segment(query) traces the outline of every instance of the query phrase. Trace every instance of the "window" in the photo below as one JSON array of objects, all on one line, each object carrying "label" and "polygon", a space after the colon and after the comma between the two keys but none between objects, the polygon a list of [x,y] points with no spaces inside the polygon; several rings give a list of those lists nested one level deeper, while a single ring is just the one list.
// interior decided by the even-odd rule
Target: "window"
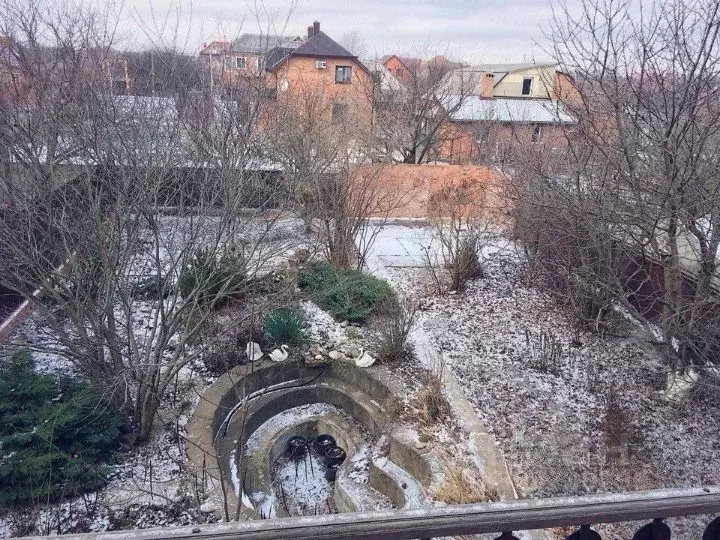
[{"label": "window", "polygon": [[236,60],[236,65],[237,69],[243,70],[246,69],[246,58],[244,57],[237,57]]},{"label": "window", "polygon": [[542,139],[542,126],[538,124],[534,124],[532,127],[532,131],[531,140],[534,143],[540,142]]},{"label": "window", "polygon": [[532,83],[533,79],[529,77],[527,77],[523,79],[522,88],[522,95],[525,96],[529,96],[531,93]]},{"label": "window", "polygon": [[332,112],[332,123],[339,123],[345,120],[347,116],[348,105],[344,103],[333,103]]},{"label": "window", "polygon": [[347,84],[351,82],[352,67],[348,66],[336,66],[335,75],[335,82],[341,84]]}]

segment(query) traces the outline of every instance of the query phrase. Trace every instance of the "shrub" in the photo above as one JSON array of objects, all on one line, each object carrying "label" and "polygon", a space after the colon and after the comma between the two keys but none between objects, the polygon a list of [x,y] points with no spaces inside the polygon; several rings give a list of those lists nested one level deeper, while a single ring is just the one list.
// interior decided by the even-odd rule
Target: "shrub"
[{"label": "shrub", "polygon": [[416,405],[421,423],[427,426],[432,426],[447,415],[449,412],[449,407],[443,393],[442,377],[435,374],[428,373],[422,388],[418,393],[416,397]]},{"label": "shrub", "polygon": [[99,488],[106,482],[107,463],[117,449],[126,421],[95,388],[89,385],[35,373],[31,356],[27,351],[20,351],[6,362],[0,375],[0,446],[2,453],[0,460],[0,506],[10,507],[71,497]]},{"label": "shrub", "polygon": [[280,308],[275,310],[265,318],[263,330],[267,340],[270,344],[277,345],[286,344],[290,346],[299,346],[307,342],[306,321],[305,316],[303,311],[297,309],[287,308]]},{"label": "shrub", "polygon": [[142,280],[132,285],[130,293],[133,298],[144,300],[158,300],[167,298],[170,293],[170,288],[166,279],[158,276],[154,276]]},{"label": "shrub", "polygon": [[209,249],[201,248],[196,251],[189,263],[184,266],[178,280],[179,291],[185,299],[195,294],[199,302],[208,301],[218,304],[224,304],[238,295],[246,281],[246,266],[243,257],[234,250],[229,250],[219,258]]},{"label": "shrub", "polygon": [[457,244],[448,250],[446,261],[446,265],[450,274],[450,286],[451,290],[462,291],[469,280],[481,277],[483,277],[484,273],[478,254],[480,246],[480,236],[472,232],[470,232],[458,240]]},{"label": "shrub", "polygon": [[395,296],[389,284],[385,281],[357,270],[337,269],[326,263],[316,263],[303,268],[299,274],[299,281],[300,287],[309,293],[311,297],[319,306],[328,311],[338,320],[347,320],[351,322],[362,322],[370,315],[379,311],[380,307],[394,300]]},{"label": "shrub", "polygon": [[379,359],[387,362],[402,360],[412,353],[412,347],[408,342],[408,338],[416,317],[417,310],[416,306],[408,302],[391,302],[381,310],[382,314],[374,320],[374,337],[373,350]]}]

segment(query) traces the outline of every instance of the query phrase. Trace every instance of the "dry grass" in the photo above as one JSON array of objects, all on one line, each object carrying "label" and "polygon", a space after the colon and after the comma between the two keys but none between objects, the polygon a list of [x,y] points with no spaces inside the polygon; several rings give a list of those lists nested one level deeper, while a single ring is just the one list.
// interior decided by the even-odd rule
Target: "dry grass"
[{"label": "dry grass", "polygon": [[448,415],[449,407],[443,393],[442,376],[435,373],[428,373],[423,382],[422,387],[418,392],[415,397],[413,405],[418,411],[421,424],[425,426],[429,426],[433,425]]},{"label": "dry grass", "polygon": [[445,460],[445,482],[435,491],[434,498],[448,504],[466,504],[495,501],[499,499],[496,489],[487,487],[482,480],[478,471],[466,462],[457,460]]}]

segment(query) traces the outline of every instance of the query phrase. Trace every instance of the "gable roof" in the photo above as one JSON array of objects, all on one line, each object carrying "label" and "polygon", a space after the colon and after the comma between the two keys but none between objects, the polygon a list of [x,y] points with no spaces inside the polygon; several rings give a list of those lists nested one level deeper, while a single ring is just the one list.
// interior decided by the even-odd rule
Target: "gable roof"
[{"label": "gable roof", "polygon": [[231,44],[229,49],[233,52],[249,53],[258,54],[264,54],[271,49],[276,47],[291,48],[298,48],[303,42],[302,38],[298,36],[285,36],[265,34],[252,34],[246,33],[237,38]]},{"label": "gable roof", "polygon": [[272,71],[286,58],[287,58],[294,49],[292,48],[276,47],[271,49],[265,54],[264,59],[264,65],[268,71]]},{"label": "gable roof", "polygon": [[274,71],[286,58],[291,57],[342,58],[350,59],[355,61],[359,67],[372,76],[371,71],[353,54],[340,45],[322,31],[318,31],[315,35],[308,39],[298,47],[276,47],[268,51],[265,56],[265,65],[267,70]]},{"label": "gable roof", "polygon": [[314,56],[327,57],[350,58],[355,58],[357,57],[348,51],[320,30],[319,32],[306,41],[292,52],[292,56]]}]

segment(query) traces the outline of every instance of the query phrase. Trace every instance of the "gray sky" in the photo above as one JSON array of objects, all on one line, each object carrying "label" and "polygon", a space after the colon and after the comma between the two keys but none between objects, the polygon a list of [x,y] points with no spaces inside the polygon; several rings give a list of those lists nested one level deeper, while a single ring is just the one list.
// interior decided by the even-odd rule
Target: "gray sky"
[{"label": "gray sky", "polygon": [[[216,39],[231,38],[242,32],[273,31],[286,34],[305,34],[307,25],[319,19],[323,31],[340,42],[354,33],[358,53],[364,56],[394,52],[419,56],[441,54],[473,62],[510,62],[548,59],[547,54],[542,50],[543,40],[541,28],[551,17],[550,0],[299,0],[291,11],[292,0],[263,0],[261,11],[256,8],[262,0],[151,0],[126,0],[120,31],[131,48],[147,43],[147,39],[135,30],[139,24],[151,28],[180,26],[180,42],[191,52],[196,52],[203,42]],[[253,14],[262,11],[259,19]]]}]

